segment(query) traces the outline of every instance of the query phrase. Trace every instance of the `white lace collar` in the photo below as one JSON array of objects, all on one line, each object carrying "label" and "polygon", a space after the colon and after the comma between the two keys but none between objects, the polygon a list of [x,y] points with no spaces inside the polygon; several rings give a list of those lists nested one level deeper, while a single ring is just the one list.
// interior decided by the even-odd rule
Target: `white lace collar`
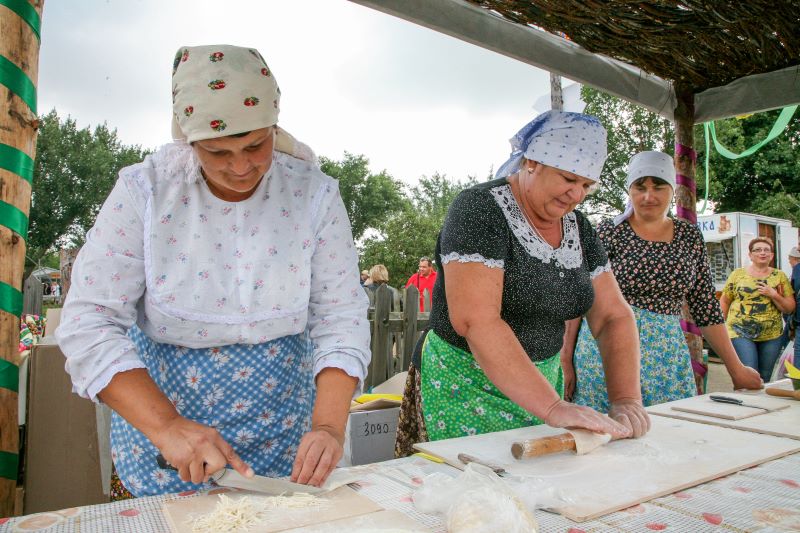
[{"label": "white lace collar", "polygon": [[570,212],[563,217],[563,234],[561,245],[555,249],[538,235],[533,229],[525,217],[512,193],[510,185],[494,187],[490,191],[501,208],[509,226],[517,239],[529,255],[540,260],[544,263],[555,262],[556,266],[566,269],[575,269],[580,267],[582,263],[582,252],[575,212]]}]

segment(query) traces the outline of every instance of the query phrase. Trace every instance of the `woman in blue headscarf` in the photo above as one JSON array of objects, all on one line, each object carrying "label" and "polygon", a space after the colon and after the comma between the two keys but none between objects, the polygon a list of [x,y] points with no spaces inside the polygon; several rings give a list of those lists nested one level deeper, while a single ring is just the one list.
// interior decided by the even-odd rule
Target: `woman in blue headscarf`
[{"label": "woman in blue headscarf", "polygon": [[[505,430],[544,422],[551,426],[584,428],[618,437],[641,436],[649,430],[649,419],[642,406],[639,385],[639,351],[633,314],[620,293],[604,250],[588,220],[575,209],[599,178],[606,156],[606,132],[595,117],[580,114],[551,111],[537,117],[512,139],[512,157],[498,170],[497,179],[462,191],[450,207],[437,243],[436,262],[443,266],[435,285],[430,325],[411,366],[403,401],[396,454],[407,455],[413,443]],[[559,356],[565,321],[585,314],[599,339],[609,373],[610,418],[589,409],[562,401],[563,382]]]}]

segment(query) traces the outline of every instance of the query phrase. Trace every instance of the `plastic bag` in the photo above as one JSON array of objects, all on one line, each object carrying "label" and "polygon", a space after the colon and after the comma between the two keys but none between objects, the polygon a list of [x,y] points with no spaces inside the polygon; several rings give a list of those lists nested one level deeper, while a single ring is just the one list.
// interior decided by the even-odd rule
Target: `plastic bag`
[{"label": "plastic bag", "polygon": [[448,533],[495,533],[501,531],[507,533],[522,533],[537,532],[538,525],[533,515],[539,489],[547,489],[539,481],[522,478],[511,478],[501,479],[490,468],[471,462],[457,478],[452,478],[444,474],[436,473],[426,477],[423,486],[413,494],[414,506],[423,513],[444,515]]}]

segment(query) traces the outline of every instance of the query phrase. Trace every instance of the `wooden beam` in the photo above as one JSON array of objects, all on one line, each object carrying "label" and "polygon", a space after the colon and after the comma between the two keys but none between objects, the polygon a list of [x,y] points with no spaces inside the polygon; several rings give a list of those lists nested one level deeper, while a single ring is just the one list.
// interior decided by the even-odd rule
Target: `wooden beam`
[{"label": "wooden beam", "polygon": [[[0,72],[0,150],[0,198],[7,213],[12,212],[27,225],[31,196],[31,184],[24,177],[31,168],[30,161],[35,157],[37,121],[35,91],[38,78],[39,39],[38,30],[44,0],[24,0],[0,5],[0,59],[4,67]],[[18,415],[18,401],[12,375],[17,376],[19,333],[20,321],[13,301],[22,287],[27,235],[12,230],[9,225],[19,230],[19,225],[11,222],[14,217],[6,216],[0,222],[0,282],[4,295],[9,296],[0,310],[0,362],[7,377],[0,389],[0,517],[12,516],[15,509],[16,485],[16,464],[19,452]]]}]

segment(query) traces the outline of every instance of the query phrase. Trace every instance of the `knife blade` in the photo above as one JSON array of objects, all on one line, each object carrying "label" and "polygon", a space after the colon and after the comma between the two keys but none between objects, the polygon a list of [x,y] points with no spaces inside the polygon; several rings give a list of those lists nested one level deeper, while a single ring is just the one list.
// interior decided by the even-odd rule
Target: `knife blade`
[{"label": "knife blade", "polygon": [[764,410],[770,413],[770,409],[765,407],[746,403],[742,400],[735,398],[725,396],[715,395],[710,395],[709,399],[716,402],[723,403],[733,404],[745,407],[755,408]]},{"label": "knife blade", "polygon": [[[251,478],[246,478],[233,469],[223,468],[211,474],[210,480],[220,486],[229,487],[275,495],[282,494],[290,495],[297,493],[318,494],[327,491],[319,487],[301,484],[282,479],[256,475]],[[160,453],[156,458],[157,465],[163,469],[177,471],[177,469],[166,460]]]}]

